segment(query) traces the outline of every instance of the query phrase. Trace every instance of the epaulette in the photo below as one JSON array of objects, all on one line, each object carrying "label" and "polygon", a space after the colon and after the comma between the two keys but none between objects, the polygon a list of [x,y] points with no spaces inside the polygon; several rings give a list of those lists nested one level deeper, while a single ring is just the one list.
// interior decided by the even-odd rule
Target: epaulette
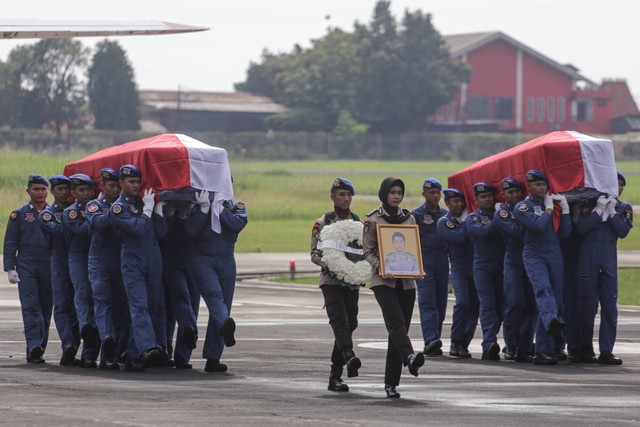
[{"label": "epaulette", "polygon": [[382,207],[374,209],[365,215],[367,216],[365,217],[369,217],[375,214],[376,213],[382,214]]}]

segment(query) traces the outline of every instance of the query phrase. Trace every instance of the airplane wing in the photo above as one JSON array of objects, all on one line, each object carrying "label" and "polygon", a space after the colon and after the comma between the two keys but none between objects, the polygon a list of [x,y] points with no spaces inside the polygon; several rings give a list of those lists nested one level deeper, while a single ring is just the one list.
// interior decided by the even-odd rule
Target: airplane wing
[{"label": "airplane wing", "polygon": [[41,39],[52,38],[93,37],[116,36],[172,34],[190,32],[205,31],[209,28],[158,21],[77,21],[55,20],[0,20],[0,39],[8,39],[37,38]]}]

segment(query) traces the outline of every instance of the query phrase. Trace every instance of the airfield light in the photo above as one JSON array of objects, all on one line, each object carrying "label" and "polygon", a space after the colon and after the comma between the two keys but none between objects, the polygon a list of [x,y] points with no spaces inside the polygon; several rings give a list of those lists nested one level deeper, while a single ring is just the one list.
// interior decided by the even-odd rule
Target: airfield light
[{"label": "airfield light", "polygon": [[290,260],[289,267],[291,280],[294,280],[295,278],[295,271],[296,269],[295,260]]}]

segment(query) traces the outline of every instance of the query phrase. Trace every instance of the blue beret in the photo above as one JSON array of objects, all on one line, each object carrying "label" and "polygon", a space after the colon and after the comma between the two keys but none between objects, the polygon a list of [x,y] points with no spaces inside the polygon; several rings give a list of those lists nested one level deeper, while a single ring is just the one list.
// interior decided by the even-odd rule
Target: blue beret
[{"label": "blue beret", "polygon": [[447,201],[453,198],[460,197],[464,197],[464,194],[460,191],[454,188],[449,188],[442,190],[442,191],[444,195],[444,200]]},{"label": "blue beret", "polygon": [[129,164],[127,164],[120,167],[119,174],[120,178],[133,177],[141,178],[142,176],[140,169],[139,170],[136,166]]},{"label": "blue beret", "polygon": [[355,194],[354,188],[352,184],[348,179],[344,178],[336,178],[333,182],[331,187],[331,191],[332,193],[337,190],[341,189],[350,191],[354,196]]},{"label": "blue beret", "polygon": [[526,179],[527,183],[532,182],[543,181],[548,182],[547,176],[541,171],[539,170],[531,170],[526,173]]},{"label": "blue beret", "polygon": [[49,178],[50,183],[52,187],[60,185],[69,185],[71,184],[71,180],[69,178],[64,175],[54,175]]},{"label": "blue beret", "polygon": [[494,188],[491,184],[484,182],[479,182],[475,184],[474,183],[473,189],[475,197],[476,196],[483,193],[492,193],[494,192]]},{"label": "blue beret", "polygon": [[626,186],[626,180],[623,174],[619,172],[617,172],[617,176],[619,181],[622,181],[623,186]]},{"label": "blue beret", "polygon": [[501,185],[503,191],[506,190],[513,188],[517,188],[521,190],[523,190],[523,185],[518,181],[512,178],[507,177],[502,180]]},{"label": "blue beret", "polygon": [[104,168],[102,169],[101,170],[101,177],[103,182],[106,181],[118,181],[119,177],[118,172],[110,168]]},{"label": "blue beret", "polygon": [[41,175],[37,174],[33,174],[28,176],[28,187],[29,185],[38,184],[42,184],[48,187],[49,185],[48,181]]},{"label": "blue beret", "polygon": [[72,187],[75,188],[79,186],[86,185],[95,186],[94,182],[88,175],[84,174],[75,174],[68,177],[71,181]]},{"label": "blue beret", "polygon": [[427,189],[436,188],[442,190],[442,185],[437,179],[433,178],[426,178],[423,183],[423,189]]}]

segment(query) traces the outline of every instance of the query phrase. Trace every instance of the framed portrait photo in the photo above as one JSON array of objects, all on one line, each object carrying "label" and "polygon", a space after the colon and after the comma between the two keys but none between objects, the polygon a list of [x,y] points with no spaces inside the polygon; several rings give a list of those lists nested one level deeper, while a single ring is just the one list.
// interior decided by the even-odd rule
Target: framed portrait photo
[{"label": "framed portrait photo", "polygon": [[422,260],[418,224],[407,225],[403,224],[376,224],[377,232],[380,262],[381,262],[380,275],[391,275],[397,278],[413,278],[418,275],[424,274]]}]

